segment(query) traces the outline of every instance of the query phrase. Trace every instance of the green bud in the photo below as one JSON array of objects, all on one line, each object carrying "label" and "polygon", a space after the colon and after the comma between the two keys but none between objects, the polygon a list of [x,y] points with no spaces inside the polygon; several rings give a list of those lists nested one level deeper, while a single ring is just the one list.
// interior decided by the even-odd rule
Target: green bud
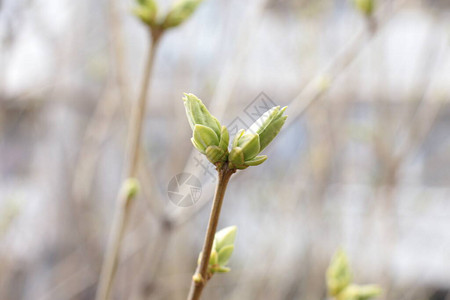
[{"label": "green bud", "polygon": [[[237,226],[231,226],[223,229],[219,231],[215,234],[215,238],[214,240],[212,253],[216,252],[217,256],[217,261],[215,265],[211,266],[213,272],[225,273],[230,271],[230,269],[226,267],[226,265],[231,257],[234,249],[234,244],[236,236],[237,230]],[[211,259],[210,262],[211,265]]]},{"label": "green bud", "polygon": [[352,277],[347,256],[343,250],[339,250],[334,256],[327,271],[327,279],[328,291],[330,295],[337,300],[368,300],[379,295],[381,293],[381,289],[377,286],[373,285],[368,285],[360,286],[351,283]]},{"label": "green bud", "polygon": [[339,250],[334,256],[327,271],[326,278],[327,276],[327,282],[329,294],[332,296],[336,296],[348,286],[349,286],[352,280],[352,276],[349,265],[347,256],[343,250]]},{"label": "green bud", "polygon": [[229,155],[229,160],[232,167],[239,169],[244,169],[249,166],[253,166],[258,165],[265,161],[267,157],[263,156],[257,156],[260,151],[260,138],[258,134],[252,133],[247,133],[243,130],[240,130],[236,136],[233,142],[233,147]]},{"label": "green bud", "polygon": [[175,3],[167,15],[162,25],[163,28],[167,28],[174,27],[179,25],[189,18],[195,11],[198,6],[203,0],[182,0]]},{"label": "green bud", "polygon": [[242,149],[244,156],[245,160],[253,159],[260,151],[260,139],[258,134],[249,133],[245,133],[239,139],[237,143],[240,148]]},{"label": "green bud", "polygon": [[233,148],[232,149],[228,157],[230,163],[230,167],[233,168],[240,169],[244,169],[248,167],[249,166],[245,165],[244,156],[242,149],[243,148],[237,147]]},{"label": "green bud", "polygon": [[227,158],[227,152],[226,152],[221,148],[217,146],[210,146],[206,149],[205,154],[207,158],[211,163],[215,164],[219,162],[225,162]]},{"label": "green bud", "polygon": [[202,274],[196,273],[192,276],[194,277],[192,278],[194,282],[199,283],[203,282],[203,279],[201,275]]},{"label": "green bud", "polygon": [[191,140],[195,148],[199,150],[203,154],[205,154],[209,161],[214,164],[227,162],[228,154],[229,134],[227,129],[225,126],[221,126],[218,120],[213,116],[209,112],[201,100],[194,95],[186,93],[183,99],[189,123],[193,131],[193,136]]},{"label": "green bud", "polygon": [[193,137],[193,141],[192,141],[194,145],[201,153],[205,153],[206,148],[210,146],[218,146],[219,144],[219,139],[216,133],[210,128],[203,125],[197,124],[194,126]]},{"label": "green bud", "polygon": [[158,8],[157,9],[157,4],[155,0],[137,0],[138,5],[134,8],[133,9],[133,13],[138,17],[142,20],[141,21],[150,26],[155,24]]},{"label": "green bud", "polygon": [[192,130],[194,130],[194,126],[197,124],[203,125],[212,129],[217,135],[219,138],[221,135],[221,126],[218,120],[213,116],[209,112],[205,106],[200,99],[198,99],[195,95],[191,94],[186,94],[183,98],[184,103],[188,120]]},{"label": "green bud", "polygon": [[134,198],[137,194],[139,191],[139,186],[140,188],[139,181],[135,178],[128,178],[123,182],[121,190],[126,199]]},{"label": "green bud", "polygon": [[375,7],[375,0],[353,0],[353,2],[356,8],[360,11],[367,16],[371,16],[373,14]]},{"label": "green bud", "polygon": [[[237,230],[237,226],[231,226],[218,231],[215,235],[210,257],[208,266],[208,270],[211,274],[216,273],[224,273],[231,271],[226,266],[233,252],[234,248],[234,243],[236,235]],[[199,266],[201,261],[202,255],[202,251],[198,258],[198,264]]]}]

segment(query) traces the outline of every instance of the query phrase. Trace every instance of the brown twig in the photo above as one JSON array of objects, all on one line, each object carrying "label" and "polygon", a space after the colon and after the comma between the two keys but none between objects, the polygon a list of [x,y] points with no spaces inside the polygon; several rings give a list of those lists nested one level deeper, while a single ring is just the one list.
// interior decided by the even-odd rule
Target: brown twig
[{"label": "brown twig", "polygon": [[209,261],[213,244],[221,209],[227,185],[231,176],[236,170],[234,169],[229,169],[226,163],[222,168],[218,169],[218,180],[212,207],[205,237],[200,263],[192,280],[190,291],[188,296],[188,300],[196,300],[200,299],[201,294],[209,278],[208,271]]}]

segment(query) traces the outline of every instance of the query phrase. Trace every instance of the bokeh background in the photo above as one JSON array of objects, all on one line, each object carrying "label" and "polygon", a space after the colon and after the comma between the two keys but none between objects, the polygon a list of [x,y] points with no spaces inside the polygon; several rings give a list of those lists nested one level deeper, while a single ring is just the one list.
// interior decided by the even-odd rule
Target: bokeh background
[{"label": "bokeh background", "polygon": [[[380,299],[399,300],[450,299],[450,51],[450,1],[378,0],[375,17],[369,20],[347,0],[205,0],[190,19],[164,36],[157,51],[143,138],[146,155],[140,161],[141,192],[135,203],[121,253],[118,273],[114,284],[113,299],[185,299],[205,232],[215,181],[214,171],[190,144],[190,131],[181,99],[183,91],[197,94],[223,123],[245,128],[271,104],[287,106],[288,122],[277,139],[265,151],[269,158],[263,165],[239,172],[231,179],[218,228],[234,225],[239,226],[235,252],[230,263],[231,273],[214,276],[205,291],[204,299],[326,299],[325,271],[334,252],[341,247],[348,253],[357,283],[378,283],[385,291]],[[0,300],[33,299],[93,299],[123,174],[129,107],[136,100],[150,41],[144,26],[130,12],[134,4],[132,0],[2,0],[0,9]],[[184,171],[194,175],[202,182],[201,199],[189,208],[179,208],[170,201],[167,191],[171,178]],[[172,1],[157,1],[164,11]]]}]

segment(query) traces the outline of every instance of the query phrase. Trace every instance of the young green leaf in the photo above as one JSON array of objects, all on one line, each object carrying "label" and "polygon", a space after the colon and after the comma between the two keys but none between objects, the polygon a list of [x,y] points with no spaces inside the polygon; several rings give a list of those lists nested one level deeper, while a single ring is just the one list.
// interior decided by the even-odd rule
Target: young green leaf
[{"label": "young green leaf", "polygon": [[273,116],[268,123],[264,123],[264,127],[257,130],[260,138],[260,151],[264,150],[272,141],[278,134],[283,126],[288,116],[282,116],[287,107],[285,107],[280,110],[276,109],[272,112]]},{"label": "young green leaf", "polygon": [[220,251],[223,247],[227,246],[232,245],[234,244],[237,232],[237,227],[235,226],[231,226],[223,229],[219,231],[215,234],[216,242],[215,246],[217,251]]},{"label": "young green leaf", "polygon": [[238,141],[238,147],[242,148],[244,155],[245,160],[249,160],[254,158],[260,151],[260,145],[259,136],[256,134],[248,133],[244,133]]},{"label": "young green leaf", "polygon": [[195,11],[202,0],[181,0],[176,2],[171,9],[167,15],[162,25],[163,28],[167,28],[174,27],[179,25],[189,18]]},{"label": "young green leaf", "polygon": [[348,258],[343,250],[339,250],[333,258],[327,271],[327,282],[329,294],[333,296],[336,296],[342,291],[350,284],[352,280],[352,276],[348,262]]},{"label": "young green leaf", "polygon": [[224,247],[219,251],[218,256],[218,264],[221,266],[226,266],[226,265],[231,257],[232,254],[234,249],[234,245],[229,245]]},{"label": "young green leaf", "polygon": [[155,24],[158,10],[157,4],[155,0],[139,0],[137,1],[138,5],[133,9],[133,13],[138,17],[146,24],[151,26]]}]

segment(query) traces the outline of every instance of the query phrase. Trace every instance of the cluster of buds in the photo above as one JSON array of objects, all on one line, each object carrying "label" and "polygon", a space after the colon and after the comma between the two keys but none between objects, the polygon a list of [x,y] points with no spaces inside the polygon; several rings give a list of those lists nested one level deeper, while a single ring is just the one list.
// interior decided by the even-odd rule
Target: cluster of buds
[{"label": "cluster of buds", "polygon": [[221,125],[219,121],[213,116],[209,112],[200,99],[192,94],[185,94],[184,103],[189,123],[193,131],[193,136],[191,140],[195,148],[207,157],[209,161],[219,167],[228,162],[229,169],[244,169],[250,166],[255,166],[264,162],[268,157],[264,155],[259,155],[262,150],[266,148],[279,132],[284,124],[287,116],[282,115],[287,107],[281,108],[278,106],[271,109],[264,114],[246,130],[240,130],[236,135],[232,143],[231,151],[228,151],[229,139],[229,134],[227,128]]},{"label": "cluster of buds", "polygon": [[195,11],[202,0],[182,0],[175,2],[169,11],[165,16],[158,16],[158,6],[156,0],[137,0],[137,6],[133,9],[133,13],[140,18],[142,22],[154,29],[164,30],[165,29],[178,26],[190,17]]},{"label": "cluster of buds", "polygon": [[379,287],[374,285],[357,285],[352,283],[352,275],[347,257],[344,251],[339,250],[333,258],[327,271],[327,279],[328,293],[337,300],[368,300],[379,295],[381,291]]},{"label": "cluster of buds", "polygon": [[[234,244],[236,236],[237,230],[237,226],[230,226],[218,231],[215,235],[213,246],[210,257],[208,269],[208,276],[211,276],[215,273],[225,273],[230,271],[230,268],[226,267],[229,261],[234,250]],[[198,264],[200,264],[202,253],[200,253],[198,260]]]},{"label": "cluster of buds", "polygon": [[255,166],[264,162],[268,157],[264,155],[258,155],[275,137],[279,133],[287,117],[282,115],[287,107],[281,108],[278,106],[269,110],[253,123],[247,131],[243,130],[240,130],[235,137],[232,144],[232,149],[230,153],[229,158],[231,165],[237,169],[244,169],[250,166]]}]

